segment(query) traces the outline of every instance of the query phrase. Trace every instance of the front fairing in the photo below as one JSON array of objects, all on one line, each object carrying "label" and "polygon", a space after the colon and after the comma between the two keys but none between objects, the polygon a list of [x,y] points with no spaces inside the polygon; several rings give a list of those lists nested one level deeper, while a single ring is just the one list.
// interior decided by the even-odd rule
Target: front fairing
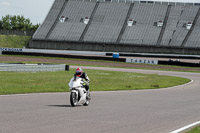
[{"label": "front fairing", "polygon": [[79,103],[85,103],[86,101],[86,91],[83,85],[84,83],[83,79],[79,77],[76,77],[76,80],[74,80],[74,76],[70,81],[69,84],[69,88],[71,92],[75,92],[81,96],[80,101],[79,99]]},{"label": "front fairing", "polygon": [[82,79],[83,78],[76,77],[76,81],[74,78],[74,76],[70,81],[68,85],[69,85],[70,88],[76,88],[77,89],[83,87],[83,83],[84,83]]}]

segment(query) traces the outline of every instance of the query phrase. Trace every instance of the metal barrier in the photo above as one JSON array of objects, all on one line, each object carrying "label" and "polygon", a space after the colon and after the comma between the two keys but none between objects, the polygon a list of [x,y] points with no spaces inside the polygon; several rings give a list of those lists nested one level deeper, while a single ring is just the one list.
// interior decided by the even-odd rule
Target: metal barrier
[{"label": "metal barrier", "polygon": [[69,65],[63,64],[8,64],[0,63],[0,71],[7,71],[22,72],[35,72],[50,71],[69,71]]},{"label": "metal barrier", "polygon": [[35,31],[31,31],[27,30],[28,31],[13,30],[0,30],[0,35],[17,35],[30,36],[34,36],[32,35],[36,32]]}]

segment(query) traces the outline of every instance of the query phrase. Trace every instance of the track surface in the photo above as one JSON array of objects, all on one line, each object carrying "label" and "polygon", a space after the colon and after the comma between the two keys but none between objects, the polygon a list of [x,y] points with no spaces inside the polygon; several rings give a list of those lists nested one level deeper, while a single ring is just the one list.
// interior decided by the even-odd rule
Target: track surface
[{"label": "track surface", "polygon": [[69,93],[28,94],[22,95],[16,95],[0,96],[0,133],[55,133],[76,133],[80,132],[85,133],[167,133],[199,120],[200,120],[200,73],[195,73],[173,72],[129,69],[92,67],[81,67],[85,69],[96,69],[118,71],[146,73],[157,73],[163,75],[169,75],[189,78],[193,80],[190,84],[183,85],[169,88],[154,90],[119,91],[113,92],[91,92],[92,99],[91,103],[88,107],[80,106],[74,108],[70,106],[69,97]]}]

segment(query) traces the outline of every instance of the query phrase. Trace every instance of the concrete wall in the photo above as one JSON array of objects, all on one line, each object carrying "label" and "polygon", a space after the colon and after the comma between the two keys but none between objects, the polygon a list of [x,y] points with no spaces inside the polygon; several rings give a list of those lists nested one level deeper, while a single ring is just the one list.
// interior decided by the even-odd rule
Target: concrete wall
[{"label": "concrete wall", "polygon": [[149,53],[168,54],[181,54],[196,55],[200,55],[200,48],[187,48],[175,47],[157,46],[138,45],[130,44],[112,44],[114,43],[106,44],[102,43],[84,42],[79,42],[81,43],[75,42],[70,42],[52,41],[33,40],[31,41],[30,42],[28,48],[44,49],[48,49],[67,50],[71,50],[90,51],[94,51],[113,52],[121,52],[140,53]]}]

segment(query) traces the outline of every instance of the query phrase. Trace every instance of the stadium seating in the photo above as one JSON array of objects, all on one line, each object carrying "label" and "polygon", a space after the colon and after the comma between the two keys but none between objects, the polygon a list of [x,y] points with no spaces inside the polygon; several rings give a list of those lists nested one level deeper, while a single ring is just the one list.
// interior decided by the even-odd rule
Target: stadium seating
[{"label": "stadium seating", "polygon": [[[197,21],[194,27],[193,31],[192,31],[190,36],[184,47],[189,47],[200,48],[200,17],[198,17]],[[199,16],[200,14],[199,15],[200,11],[199,10],[197,15]]]},{"label": "stadium seating", "polygon": [[81,20],[82,19],[85,17],[90,17],[96,3],[97,2],[92,2],[74,1],[69,1],[66,6],[61,16],[66,16],[68,19],[63,23],[58,22],[48,39],[53,40],[61,40],[78,41],[82,33],[86,26]]},{"label": "stadium seating", "polygon": [[172,37],[176,29],[178,23],[180,19],[181,13],[183,9],[183,6],[173,6],[171,9],[168,20],[166,26],[166,27],[161,43],[161,45],[168,46],[169,46],[170,42],[172,41]]},{"label": "stadium seating", "polygon": [[45,39],[45,38],[47,35],[49,31],[55,22],[60,11],[62,7],[66,1],[64,0],[56,0],[50,10],[46,18],[43,23],[38,29],[35,34],[34,33],[33,39]]},{"label": "stadium seating", "polygon": [[[188,22],[193,22],[194,19],[197,13],[199,7],[197,6],[184,6],[183,8],[182,6],[182,11],[180,12],[182,12],[179,17],[179,20],[178,20],[176,28],[175,27],[171,38],[171,42],[168,44],[171,46],[176,46],[180,47],[189,30],[184,27],[184,24]],[[179,7],[174,7],[177,8]]]},{"label": "stadium seating", "polygon": [[135,25],[131,27],[127,27],[121,41],[121,43],[137,44],[154,45],[156,44],[161,28],[153,25],[155,21],[156,22],[162,20],[164,20],[165,14],[167,9],[167,5],[155,5],[149,4],[151,5],[145,4],[135,4],[133,8],[133,10],[130,16],[130,18],[131,18],[137,22],[136,25]]},{"label": "stadium seating", "polygon": [[101,3],[98,8],[89,28],[84,38],[84,41],[99,42],[116,42],[118,35],[119,37],[120,30],[121,30],[125,19],[129,8],[130,4],[120,3]]},{"label": "stadium seating", "polygon": [[[55,1],[42,25],[38,29],[32,37],[32,41],[29,46],[33,48],[37,46],[37,48],[42,47],[48,48],[52,46],[52,48],[58,48],[69,49],[67,45],[63,46],[61,42],[65,43],[69,42],[73,42],[73,44],[94,44],[103,44],[101,45],[112,44],[112,48],[108,48],[111,50],[115,50],[114,46],[121,45],[129,47],[139,46],[150,47],[166,47],[165,53],[170,48],[181,49],[185,48],[196,49],[200,49],[200,17],[199,19],[200,11],[200,7],[196,5],[188,5],[172,3],[172,5],[164,4],[157,2],[153,3],[143,2],[136,2],[132,5],[130,0],[128,3],[124,2],[119,2],[116,0],[112,2],[102,0],[100,1],[91,0],[93,1],[69,0],[55,0]],[[59,42],[59,46],[48,45],[48,41],[51,42]],[[128,26],[128,20],[130,20],[134,24]],[[97,50],[95,46],[87,49]],[[130,48],[125,48],[124,51],[130,51]],[[46,45],[39,45],[43,43],[44,41]],[[191,27],[186,27],[189,23]],[[87,22],[85,23],[85,18],[87,18]],[[77,49],[74,46],[73,49]]]}]

